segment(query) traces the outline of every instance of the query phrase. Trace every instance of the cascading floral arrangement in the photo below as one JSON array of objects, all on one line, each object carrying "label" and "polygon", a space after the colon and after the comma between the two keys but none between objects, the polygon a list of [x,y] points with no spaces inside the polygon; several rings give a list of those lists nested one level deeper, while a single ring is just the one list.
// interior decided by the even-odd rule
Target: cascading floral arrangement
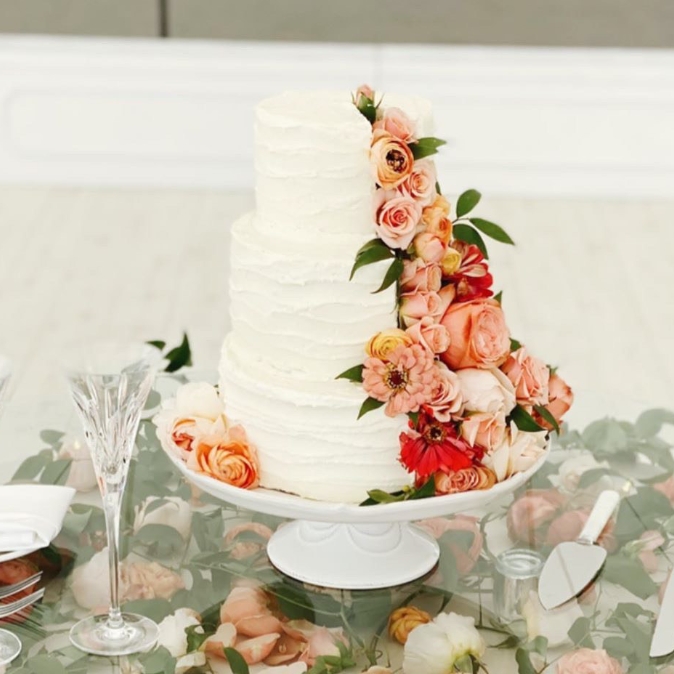
[{"label": "cascading floral arrangement", "polygon": [[387,416],[408,415],[410,428],[400,434],[400,463],[415,476],[415,486],[393,494],[372,490],[367,504],[485,489],[531,467],[545,451],[550,430],[559,430],[559,422],[572,403],[572,391],[556,372],[510,336],[501,305],[501,293],[495,296],[483,234],[505,244],[515,243],[499,225],[471,214],[482,196],[475,189],[464,192],[457,200],[454,219],[450,219],[450,204],[441,192],[432,156],[445,141],[432,137],[418,137],[415,123],[400,109],[376,103],[374,90],[364,84],[355,93],[352,101],[373,126],[370,159],[376,188],[373,203],[375,236],[356,253],[351,278],[364,265],[391,260],[377,293],[395,285],[397,326],[374,334],[365,347],[367,359],[337,376],[361,385],[367,395],[358,418],[384,405]]}]

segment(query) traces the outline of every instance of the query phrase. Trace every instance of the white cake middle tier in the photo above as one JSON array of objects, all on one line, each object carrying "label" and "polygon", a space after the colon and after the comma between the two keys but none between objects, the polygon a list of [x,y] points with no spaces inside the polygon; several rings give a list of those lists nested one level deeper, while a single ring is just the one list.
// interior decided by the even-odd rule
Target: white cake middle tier
[{"label": "white cake middle tier", "polygon": [[297,246],[271,242],[256,230],[254,214],[248,214],[237,220],[232,229],[232,265],[230,281],[231,346],[244,361],[258,363],[273,376],[277,373],[293,381],[333,382],[337,374],[364,361],[364,346],[372,336],[379,331],[396,326],[394,287],[379,293],[373,293],[380,285],[389,262],[382,262],[361,268],[351,281],[349,277],[356,251],[351,248],[317,252],[310,247],[302,249]]}]

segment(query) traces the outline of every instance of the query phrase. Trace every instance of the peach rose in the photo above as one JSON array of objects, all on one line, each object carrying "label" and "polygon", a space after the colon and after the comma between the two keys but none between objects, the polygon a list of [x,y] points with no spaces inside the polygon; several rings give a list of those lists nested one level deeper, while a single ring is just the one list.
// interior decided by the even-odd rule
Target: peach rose
[{"label": "peach rose", "polygon": [[426,624],[432,621],[432,617],[427,612],[412,606],[404,606],[395,610],[390,614],[388,624],[388,631],[391,638],[397,641],[401,644],[405,644],[410,632],[421,624]]},{"label": "peach rose", "polygon": [[407,144],[416,142],[415,134],[416,132],[414,123],[405,112],[398,108],[394,107],[387,107],[382,111],[381,116],[377,119],[373,125],[373,129],[385,132]]},{"label": "peach rose", "polygon": [[565,654],[557,662],[556,674],[623,674],[624,670],[618,661],[608,655],[606,651],[602,649],[595,650],[588,648],[581,648]]},{"label": "peach rose", "polygon": [[176,573],[155,562],[135,562],[121,566],[121,584],[125,588],[123,593],[124,601],[131,601],[137,599],[153,599],[158,598],[169,599],[180,589],[184,589],[184,580]]},{"label": "peach rose", "polygon": [[285,624],[284,628],[287,633],[295,638],[306,640],[306,646],[299,659],[310,667],[314,665],[319,656],[339,656],[338,642],[348,645],[342,628],[329,628],[317,626],[305,620],[292,620]]},{"label": "peach rose", "polygon": [[441,289],[442,283],[442,272],[438,264],[427,264],[422,260],[418,258],[410,260],[405,260],[402,274],[400,279],[401,293],[428,292],[437,292]]},{"label": "peach rose", "polygon": [[501,369],[514,385],[518,402],[525,405],[546,405],[549,400],[549,392],[550,370],[544,362],[530,355],[524,346],[510,354]]},{"label": "peach rose", "polygon": [[541,542],[545,537],[544,527],[556,517],[566,502],[566,498],[556,490],[531,489],[513,502],[508,511],[506,520],[509,536],[514,542],[535,545]]},{"label": "peach rose", "polygon": [[461,427],[461,436],[472,446],[477,445],[481,446],[489,452],[503,443],[506,435],[506,416],[502,413],[495,413],[484,412],[480,413],[473,413],[462,420]]},{"label": "peach rose", "polygon": [[401,320],[404,326],[408,328],[427,316],[437,322],[446,314],[447,310],[454,298],[455,291],[453,286],[449,285],[443,288],[438,292],[427,292],[405,293],[401,296],[400,307],[399,311]]},{"label": "peach rose", "polygon": [[[437,539],[441,538],[444,534],[450,534],[447,538],[448,544],[454,556],[458,573],[463,576],[471,572],[480,557],[484,543],[484,538],[479,526],[479,520],[475,517],[460,514],[449,518],[433,518],[417,522],[418,526]],[[452,539],[452,533],[457,531],[473,533],[473,539],[467,551],[462,545]]]},{"label": "peach rose", "polygon": [[[231,546],[230,557],[239,560],[248,558],[258,553],[264,548],[265,544],[271,537],[273,532],[269,527],[261,523],[255,522],[245,522],[231,528],[225,535],[224,540],[226,545]],[[237,540],[241,535],[247,533],[251,533],[257,535],[261,541],[247,540]]]},{"label": "peach rose", "polygon": [[447,244],[441,240],[438,236],[427,230],[416,235],[414,239],[414,254],[428,264],[441,262],[445,255],[447,248]]},{"label": "peach rose", "polygon": [[665,481],[653,484],[653,488],[661,493],[666,496],[674,506],[674,476],[672,476]]},{"label": "peach rose", "polygon": [[270,615],[271,613],[268,606],[269,602],[269,598],[259,585],[252,584],[242,584],[234,586],[220,608],[220,623],[231,623],[235,625],[241,620],[252,616],[263,615]]},{"label": "peach rose", "polygon": [[455,370],[465,368],[496,368],[504,363],[510,352],[510,336],[500,304],[492,299],[481,299],[450,305],[440,322],[448,329],[450,336],[450,347],[441,357],[449,367]]},{"label": "peach rose", "polygon": [[471,466],[471,467],[447,473],[439,472],[435,473],[435,486],[437,495],[442,495],[460,493],[468,491],[490,489],[496,482],[496,477],[491,469],[481,466]]},{"label": "peach rose", "polygon": [[234,426],[223,434],[209,436],[201,440],[194,451],[188,457],[187,465],[192,469],[234,486],[246,489],[255,488],[258,484],[259,469],[256,450],[248,441],[244,429],[240,426]]},{"label": "peach rose", "polygon": [[[575,540],[580,534],[589,516],[589,512],[582,510],[571,510],[561,514],[551,523],[546,536],[546,543],[553,546],[562,542]],[[617,543],[615,538],[612,532],[614,527],[613,521],[609,521],[599,537],[597,542],[608,551],[612,552],[616,549]]]},{"label": "peach rose", "polygon": [[400,345],[411,346],[414,342],[414,338],[403,330],[396,328],[382,331],[374,335],[368,342],[365,350],[368,356],[384,360],[386,360],[387,355]]},{"label": "peach rose", "polygon": [[[414,158],[411,150],[406,143],[383,129],[376,129],[373,134],[370,152],[370,160],[374,177],[378,185],[385,189],[394,189],[403,183],[412,172],[414,164]],[[408,200],[415,203],[413,199]]]},{"label": "peach rose", "polygon": [[424,208],[422,212],[422,221],[425,226],[432,229],[434,231],[441,226],[441,221],[449,218],[450,205],[444,196],[437,194],[432,204]]},{"label": "peach rose", "polygon": [[410,245],[416,233],[420,218],[420,206],[411,198],[404,196],[395,196],[395,192],[384,190],[378,190],[374,197],[375,221],[375,229],[377,234],[390,248],[405,249]]},{"label": "peach rose", "polygon": [[406,333],[415,343],[419,344],[429,351],[434,354],[443,353],[449,346],[449,336],[445,327],[433,321],[432,316],[423,316],[419,321],[407,329]]},{"label": "peach rose", "polygon": [[[556,374],[550,377],[548,389],[549,389],[549,402],[545,406],[555,419],[559,423],[571,406],[574,398],[572,390],[564,380]],[[545,428],[552,429],[551,425],[537,414],[533,414],[538,424]]]},{"label": "peach rose", "polygon": [[437,375],[431,397],[426,404],[432,409],[434,417],[440,422],[447,423],[451,420],[452,415],[458,415],[461,411],[463,403],[460,381],[456,373],[450,370],[442,363],[436,361]]},{"label": "peach rose", "polygon": [[399,192],[414,199],[423,206],[430,205],[434,201],[436,194],[436,181],[437,179],[435,166],[433,161],[429,159],[422,159],[415,162],[411,174],[398,188]]},{"label": "peach rose", "polygon": [[218,626],[215,633],[210,636],[205,640],[203,645],[204,651],[210,655],[220,658],[224,658],[224,648],[234,647],[237,639],[237,634],[235,626],[231,623],[223,623]]}]

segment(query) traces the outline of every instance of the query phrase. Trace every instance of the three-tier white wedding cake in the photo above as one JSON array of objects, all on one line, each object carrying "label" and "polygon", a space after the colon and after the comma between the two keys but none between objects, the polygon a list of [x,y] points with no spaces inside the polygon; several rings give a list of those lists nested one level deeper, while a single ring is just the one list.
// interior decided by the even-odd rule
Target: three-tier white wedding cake
[{"label": "three-tier white wedding cake", "polygon": [[[369,156],[372,134],[371,125],[355,107],[348,92],[290,92],[263,101],[256,109],[255,135],[256,211],[240,218],[232,227],[230,302],[232,329],[224,342],[220,372],[220,386],[229,418],[244,425],[259,454],[261,486],[320,500],[355,502],[362,500],[373,486],[392,491],[412,482],[413,477],[399,464],[399,434],[406,421],[385,416],[381,409],[357,420],[364,393],[347,381],[334,378],[363,357],[364,345],[377,331],[396,326],[394,287],[375,295],[387,263],[371,264],[349,280],[355,254],[363,243],[373,238],[373,196],[375,188]],[[386,104],[403,109],[416,124],[421,136],[432,135],[431,106],[426,100],[385,95]]]}]

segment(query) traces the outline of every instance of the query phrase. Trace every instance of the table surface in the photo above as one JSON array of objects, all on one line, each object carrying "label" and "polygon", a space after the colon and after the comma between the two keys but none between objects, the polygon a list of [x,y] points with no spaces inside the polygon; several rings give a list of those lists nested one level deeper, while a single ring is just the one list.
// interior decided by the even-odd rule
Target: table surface
[{"label": "table surface", "polygon": [[[47,448],[56,452],[78,432],[57,364],[59,353],[71,342],[111,336],[177,341],[185,328],[192,339],[197,367],[213,370],[227,325],[228,225],[253,203],[249,193],[96,191],[2,188],[0,194],[0,314],[5,318],[1,349],[15,361],[16,372],[6,412],[0,424],[0,478],[7,482],[23,460]],[[579,429],[607,415],[635,421],[640,413],[651,407],[670,407],[674,371],[671,350],[674,303],[669,293],[674,273],[668,258],[674,239],[669,219],[671,202],[540,201],[501,199],[487,201],[482,214],[504,224],[518,244],[515,249],[491,244],[496,283],[505,289],[503,302],[513,334],[558,365],[579,394],[570,424]],[[179,606],[191,605],[203,614],[220,605],[236,577],[256,575],[277,594],[292,591],[301,595],[298,612],[335,625],[345,614],[356,633],[366,635],[396,606],[414,594],[413,602],[435,613],[451,598],[445,610],[481,615],[489,644],[500,643],[511,630],[527,642],[524,620],[506,626],[489,624],[490,587],[494,556],[518,543],[505,518],[511,499],[497,505],[487,513],[473,513],[484,541],[478,563],[463,577],[454,568],[474,539],[462,534],[442,538],[445,578],[429,578],[423,586],[373,594],[322,592],[290,583],[267,566],[262,548],[246,559],[236,559],[247,548],[223,542],[226,529],[252,520],[253,514],[197,499],[173,471],[161,485],[136,472],[130,480],[125,526],[131,557],[140,563],[149,557],[179,574],[190,591],[179,590],[169,599],[140,605],[159,619]],[[629,642],[631,664],[647,662],[618,625],[634,621],[631,639],[648,638],[658,606],[657,588],[666,576],[671,516],[666,498],[644,483],[630,501],[632,517],[622,505],[613,531],[612,580],[602,579],[597,593],[555,615],[529,614],[529,634],[544,633],[550,640],[550,660],[575,647],[566,633],[581,616],[574,637],[586,626],[598,647],[607,635]],[[88,492],[77,497],[84,504],[69,518],[65,535],[56,542],[62,553],[52,559],[46,601],[17,629],[24,639],[28,657],[50,652],[74,671],[92,671],[101,662],[93,658],[69,665],[75,653],[67,647],[66,631],[73,617],[87,612],[75,602],[72,586],[73,569],[85,566],[93,550],[101,547],[100,519],[95,515],[98,496]],[[565,461],[570,472],[588,469],[581,445],[625,474],[624,458],[615,452],[615,427],[603,425],[601,433],[589,432],[571,448],[555,448],[549,465],[530,486],[561,491],[565,504],[539,528],[521,519],[519,531],[533,530],[535,540],[527,541],[545,554],[566,520],[549,532],[553,522],[587,508],[598,488],[610,478],[570,488],[556,466]],[[168,491],[189,502],[191,536],[182,548],[174,540],[151,550],[133,530],[133,508],[153,493]],[[513,650],[489,648],[484,660],[493,672],[517,672]],[[647,530],[658,530],[666,539],[651,559],[635,541]],[[614,617],[613,624],[605,624],[623,601],[643,606],[644,615]],[[384,634],[377,645],[397,665],[402,650]],[[195,588],[195,554],[209,552],[198,565],[210,582]],[[70,435],[39,437],[42,429],[55,429]],[[111,663],[121,671],[132,671],[133,662]],[[657,672],[666,663],[658,662],[638,672]],[[670,449],[659,449],[664,464]],[[214,671],[226,671],[218,661]]]}]

